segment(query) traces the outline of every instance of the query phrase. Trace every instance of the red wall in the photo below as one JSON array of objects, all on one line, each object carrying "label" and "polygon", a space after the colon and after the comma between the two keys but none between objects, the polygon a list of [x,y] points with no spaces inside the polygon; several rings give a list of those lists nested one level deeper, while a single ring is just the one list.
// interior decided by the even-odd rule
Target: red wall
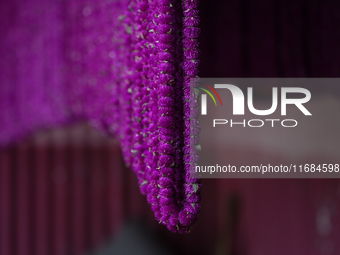
[{"label": "red wall", "polygon": [[[125,221],[134,218],[141,218],[161,237],[170,245],[184,254],[222,254],[283,255],[340,254],[340,247],[337,240],[340,232],[340,184],[339,180],[269,179],[256,180],[210,179],[202,180],[202,211],[198,221],[188,235],[173,234],[155,221],[145,198],[139,192],[137,182],[133,173],[125,167],[121,158],[119,146],[114,140],[103,136],[84,125],[42,132],[19,144],[1,150],[0,155],[0,255],[46,255],[81,254],[100,245],[109,237],[118,233]],[[224,157],[227,155],[233,159],[233,164],[241,163],[243,157],[259,159],[270,156],[241,148],[238,150],[226,150],[218,156]]]}]

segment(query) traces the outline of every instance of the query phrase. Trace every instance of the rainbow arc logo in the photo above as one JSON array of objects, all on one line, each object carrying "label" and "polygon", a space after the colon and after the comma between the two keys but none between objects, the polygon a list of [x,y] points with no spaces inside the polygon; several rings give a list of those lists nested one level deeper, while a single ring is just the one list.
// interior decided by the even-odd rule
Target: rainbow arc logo
[{"label": "rainbow arc logo", "polygon": [[[207,96],[206,94],[202,94],[201,97],[201,113],[202,115],[206,115],[207,113]],[[220,97],[216,90],[211,86],[207,84],[202,84],[204,83],[198,82],[203,85],[204,85],[212,91],[217,97],[222,107],[222,102]],[[210,91],[206,89],[201,87],[196,87],[199,89],[207,93],[213,100],[215,104],[216,107],[217,105],[217,103],[214,96],[213,95]]]}]

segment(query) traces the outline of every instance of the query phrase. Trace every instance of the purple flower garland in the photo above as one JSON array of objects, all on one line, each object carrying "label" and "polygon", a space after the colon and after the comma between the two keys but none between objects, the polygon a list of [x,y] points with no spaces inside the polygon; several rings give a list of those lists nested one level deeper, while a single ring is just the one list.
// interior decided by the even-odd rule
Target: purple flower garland
[{"label": "purple flower garland", "polygon": [[136,173],[141,192],[146,196],[157,220],[168,227],[169,231],[184,233],[189,232],[191,225],[196,221],[200,208],[200,190],[201,186],[198,178],[191,178],[190,173],[191,167],[197,160],[197,151],[194,145],[197,144],[198,124],[192,113],[192,108],[190,94],[190,79],[197,77],[198,55],[199,18],[197,8],[198,1],[187,0],[182,2],[173,0],[145,1],[126,1],[128,11],[120,18],[121,26],[125,26],[125,36],[124,48],[127,61],[122,77],[120,106],[125,117],[124,130],[120,137],[125,161],[132,169]]},{"label": "purple flower garland", "polygon": [[[7,3],[13,10],[14,16],[9,18],[5,14],[0,42],[0,51],[2,55],[0,62],[3,71],[0,76],[0,103],[2,107],[0,113],[0,146],[3,146],[39,128],[50,127],[78,120],[87,120],[90,124],[106,133],[116,136],[120,141],[125,162],[136,174],[141,193],[145,195],[158,221],[174,232],[187,233],[195,221],[200,210],[200,192],[201,186],[198,179],[189,175],[193,165],[197,162],[198,125],[190,91],[190,79],[197,77],[198,55],[199,16],[197,8],[198,0],[119,0],[115,1],[103,0],[87,0],[51,1],[50,6],[41,0],[30,0],[22,3],[18,0],[14,0]],[[23,17],[31,22],[22,22]],[[44,13],[41,17],[34,13]]]}]

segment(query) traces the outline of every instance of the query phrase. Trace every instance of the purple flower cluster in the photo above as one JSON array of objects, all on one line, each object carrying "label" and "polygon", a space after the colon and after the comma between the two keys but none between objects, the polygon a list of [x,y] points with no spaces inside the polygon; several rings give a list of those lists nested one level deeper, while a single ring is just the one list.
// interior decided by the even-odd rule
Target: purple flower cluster
[{"label": "purple flower cluster", "polygon": [[169,231],[184,233],[189,232],[191,225],[196,221],[200,208],[200,186],[199,179],[191,177],[190,173],[192,166],[197,160],[197,151],[194,145],[197,144],[198,124],[193,113],[192,99],[190,93],[191,79],[197,77],[198,55],[199,18],[197,8],[197,0],[176,1],[172,0],[148,1],[127,2],[127,11],[121,18],[121,26],[125,26],[126,35],[130,35],[125,40],[123,50],[129,49],[125,52],[128,61],[121,77],[121,95],[125,105],[121,105],[123,114],[126,118],[120,138],[125,160],[136,174],[142,194],[146,195],[157,220],[168,227]]},{"label": "purple flower cluster", "polygon": [[[43,0],[28,0],[23,4],[18,0],[13,0],[8,6],[12,6],[14,16],[5,20],[0,42],[2,46],[0,64],[3,71],[0,77],[0,103],[4,110],[0,111],[0,122],[3,132],[0,133],[0,146],[9,143],[14,139],[38,128],[52,126],[81,119],[89,122],[95,127],[109,134],[116,136],[120,141],[125,162],[136,174],[141,191],[147,198],[157,220],[173,232],[187,233],[195,221],[200,210],[200,186],[199,179],[191,177],[190,172],[197,159],[198,125],[196,118],[197,113],[190,94],[191,79],[197,77],[198,57],[199,14],[197,8],[198,0],[121,0],[117,1],[105,0],[78,0],[60,1],[52,0],[49,9]],[[33,13],[42,13],[43,22]]]}]

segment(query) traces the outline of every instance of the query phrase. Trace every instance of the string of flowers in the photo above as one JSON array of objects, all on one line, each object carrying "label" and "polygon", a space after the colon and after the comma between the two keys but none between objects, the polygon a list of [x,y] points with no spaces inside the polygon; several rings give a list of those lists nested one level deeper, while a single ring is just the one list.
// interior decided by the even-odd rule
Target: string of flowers
[{"label": "string of flowers", "polygon": [[[171,0],[147,1],[129,2],[129,9],[134,14],[129,17],[134,19],[134,26],[130,29],[134,39],[134,49],[131,55],[134,71],[129,80],[131,85],[132,97],[132,127],[133,139],[131,152],[133,156],[131,168],[136,172],[142,194],[146,195],[157,220],[168,227],[170,231],[184,233],[189,232],[191,225],[196,221],[200,208],[200,187],[199,180],[190,176],[191,165],[198,160],[194,156],[198,154],[193,139],[197,144],[198,124],[192,114],[190,102],[190,79],[197,77],[198,57],[198,45],[197,38],[199,34],[198,21],[197,1],[188,0],[183,2]],[[124,136],[126,142],[129,136]],[[125,146],[130,146],[127,141]]]},{"label": "string of flowers", "polygon": [[125,43],[123,48],[127,61],[121,80],[120,91],[125,105],[120,101],[125,119],[125,129],[120,136],[124,158],[126,162],[136,174],[141,191],[147,198],[157,220],[171,231],[175,232],[186,233],[190,231],[190,226],[196,221],[200,208],[200,190],[201,186],[198,178],[193,178],[190,174],[192,166],[197,160],[197,151],[195,146],[198,142],[198,124],[193,112],[192,98],[190,98],[190,79],[197,77],[198,59],[198,50],[199,20],[196,0],[137,0],[126,2],[127,10],[123,17],[120,17],[121,26],[125,26]]},{"label": "string of flowers", "polygon": [[[197,0],[70,0],[66,2],[55,1],[53,11],[46,8],[47,13],[43,19],[52,19],[53,23],[43,22],[34,15],[35,11],[27,12],[35,23],[14,22],[10,27],[5,27],[4,40],[9,45],[19,45],[18,50],[8,46],[9,54],[2,50],[5,61],[0,61],[5,70],[0,78],[4,85],[0,88],[3,105],[2,124],[6,128],[0,136],[0,146],[7,144],[17,137],[21,137],[34,129],[53,126],[78,120],[85,120],[105,133],[116,136],[120,141],[124,161],[136,174],[141,193],[145,195],[157,220],[173,232],[186,233],[190,231],[190,226],[196,221],[200,208],[200,181],[191,175],[193,165],[197,162],[198,124],[196,118],[195,104],[191,96],[191,80],[197,77],[198,67],[198,50],[199,20]],[[31,70],[22,63],[21,68],[8,68],[7,64],[18,51],[23,55],[18,60],[33,64]],[[43,38],[48,35],[41,50],[37,50],[35,38]],[[22,77],[14,84],[10,77]],[[26,32],[31,30],[36,31],[37,35]],[[33,10],[39,7],[28,5]],[[14,98],[13,103],[7,98]]]}]

